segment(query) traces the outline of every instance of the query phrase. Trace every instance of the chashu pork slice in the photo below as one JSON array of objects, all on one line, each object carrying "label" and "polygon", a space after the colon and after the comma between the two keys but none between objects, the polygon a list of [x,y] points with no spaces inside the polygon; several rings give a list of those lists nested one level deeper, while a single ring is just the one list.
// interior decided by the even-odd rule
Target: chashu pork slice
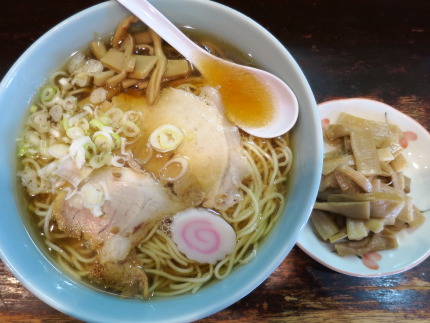
[{"label": "chashu pork slice", "polygon": [[59,229],[65,232],[71,237],[83,239],[88,243],[91,248],[98,251],[100,263],[116,262],[124,260],[130,252],[148,233],[153,227],[155,223],[165,216],[169,216],[183,209],[183,205],[169,192],[160,184],[154,180],[150,174],[136,172],[128,168],[104,167],[91,173],[87,183],[100,185],[104,189],[105,201],[101,207],[102,215],[97,217],[93,214],[92,210],[83,206],[78,193],[67,201],[64,195],[60,195],[55,202],[53,213],[58,225]]},{"label": "chashu pork slice", "polygon": [[[226,209],[235,204],[242,198],[239,192],[238,188],[242,181],[251,175],[251,165],[247,162],[242,144],[240,133],[238,127],[234,126],[227,118],[223,118],[223,128],[228,148],[228,159],[227,166],[217,188],[214,193],[210,195],[204,203],[203,206],[209,208],[214,207],[222,210]],[[224,110],[222,100],[220,94],[216,89],[207,86],[202,88],[200,96],[210,105],[216,107],[218,111],[222,114]]]},{"label": "chashu pork slice", "polygon": [[221,100],[209,90],[206,96],[197,96],[186,90],[171,88],[166,88],[162,92],[156,104],[150,107],[146,106],[141,109],[144,119],[142,127],[142,136],[133,149],[133,155],[138,159],[146,154],[150,134],[159,127],[168,124],[176,126],[184,132],[185,137],[180,146],[170,154],[165,154],[163,158],[153,157],[142,167],[151,172],[160,179],[159,172],[167,161],[179,157],[185,158],[188,163],[188,168],[184,175],[172,183],[172,190],[180,199],[192,206],[202,205],[207,208],[226,209],[235,204],[239,198],[238,187],[241,181],[250,174],[250,168],[245,157],[240,142],[239,130],[226,119],[220,106]]}]

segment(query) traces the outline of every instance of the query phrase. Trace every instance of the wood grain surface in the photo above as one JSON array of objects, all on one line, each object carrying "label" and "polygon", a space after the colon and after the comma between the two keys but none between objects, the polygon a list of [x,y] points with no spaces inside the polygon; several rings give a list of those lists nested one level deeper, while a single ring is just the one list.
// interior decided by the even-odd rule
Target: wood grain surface
[{"label": "wood grain surface", "polygon": [[[264,0],[225,0],[219,1],[247,15],[265,27],[283,43],[300,65],[309,81],[318,103],[337,98],[364,97],[382,101],[409,115],[430,130],[430,2],[426,0]],[[407,272],[380,278],[356,278],[334,272],[317,263],[295,247],[280,266],[264,283],[243,299],[224,310],[199,322],[343,322],[430,322],[430,259]],[[30,1],[17,0],[0,2],[0,78],[4,76],[13,63],[35,40],[52,27],[71,15],[101,1],[89,0],[58,1],[50,0]],[[0,322],[80,322],[53,309],[28,292],[0,261]]]}]

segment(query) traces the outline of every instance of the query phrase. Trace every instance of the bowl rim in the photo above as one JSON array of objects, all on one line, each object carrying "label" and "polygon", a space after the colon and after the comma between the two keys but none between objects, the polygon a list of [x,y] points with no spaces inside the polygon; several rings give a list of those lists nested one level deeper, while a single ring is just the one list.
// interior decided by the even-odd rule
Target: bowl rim
[{"label": "bowl rim", "polygon": [[[130,317],[120,318],[124,322],[148,321],[153,322],[189,322],[208,316],[225,308],[242,298],[262,283],[281,263],[294,245],[309,216],[317,191],[322,165],[322,137],[318,128],[315,128],[315,141],[312,148],[316,152],[317,160],[308,161],[316,166],[308,176],[310,187],[301,189],[308,194],[303,197],[303,203],[309,207],[298,215],[298,226],[287,242],[276,247],[277,251],[276,255],[265,256],[263,250],[274,246],[274,242],[269,246],[267,241],[260,247],[259,260],[255,259],[249,264],[236,269],[230,276],[221,281],[215,282],[217,287],[207,286],[195,294],[189,294],[172,298],[146,301],[131,299],[121,299],[121,309],[129,312]],[[17,279],[38,298],[54,308],[66,314],[79,319],[106,322],[118,320],[113,314],[118,303],[118,297],[86,287],[60,272],[39,249],[26,229],[22,226],[19,230],[22,245],[18,246],[0,236],[0,257]],[[320,126],[318,112],[311,89],[303,73],[293,58],[280,42],[264,28],[248,17],[222,4],[205,0],[183,0],[189,3],[204,5],[221,10],[242,20],[257,30],[279,50],[295,71],[302,87],[302,96],[307,100],[301,103],[308,105],[314,111],[307,117],[316,127]],[[20,65],[30,57],[48,39],[69,25],[100,10],[110,10],[120,5],[115,1],[108,1],[93,6],[81,11],[58,24],[43,35],[25,51],[7,73],[0,84],[0,102],[5,101],[4,94],[20,69]],[[5,193],[2,198],[9,203],[17,203],[11,188],[15,179],[3,169],[10,169],[10,161],[1,161],[1,177],[9,180],[2,180],[0,188]],[[201,309],[190,311],[183,309],[190,301],[203,306]],[[237,288],[237,278],[244,275],[251,277],[241,288]],[[176,313],[164,313],[162,318],[158,317],[160,309],[167,307]],[[17,220],[9,218],[12,227],[23,223],[19,215]],[[9,204],[4,208],[8,212],[19,213],[17,209]],[[25,260],[15,257],[17,252],[30,256]],[[256,276],[253,270],[260,263],[265,265],[258,270]],[[169,0],[152,1],[156,7],[158,3],[168,3]],[[35,261],[30,269],[27,260]],[[299,205],[294,207],[303,210]],[[148,314],[148,318],[143,317]]]}]

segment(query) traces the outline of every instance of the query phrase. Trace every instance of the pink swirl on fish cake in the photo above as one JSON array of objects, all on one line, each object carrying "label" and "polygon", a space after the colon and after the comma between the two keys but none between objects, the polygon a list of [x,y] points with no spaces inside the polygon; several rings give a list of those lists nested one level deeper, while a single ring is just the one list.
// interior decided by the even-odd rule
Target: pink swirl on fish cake
[{"label": "pink swirl on fish cake", "polygon": [[207,209],[201,208],[189,208],[174,215],[171,226],[170,227],[173,241],[177,244],[178,250],[184,254],[188,259],[203,263],[215,264],[224,258],[233,251],[236,245],[236,235],[234,230],[230,224],[225,221],[222,217]]},{"label": "pink swirl on fish cake", "polygon": [[[201,253],[205,254],[209,254],[214,252],[219,249],[220,245],[220,238],[219,234],[212,226],[211,222],[202,220],[195,220],[192,222],[188,222],[182,229],[181,235],[183,239],[186,243],[188,247]],[[198,243],[202,243],[199,247]]]}]

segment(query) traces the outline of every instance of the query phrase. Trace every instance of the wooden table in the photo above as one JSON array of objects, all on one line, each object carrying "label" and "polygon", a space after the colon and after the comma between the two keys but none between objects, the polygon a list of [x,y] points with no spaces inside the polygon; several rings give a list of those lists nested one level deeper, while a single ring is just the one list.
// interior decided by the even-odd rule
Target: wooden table
[{"label": "wooden table", "polygon": [[[307,77],[313,90],[318,103],[335,98],[354,97],[365,97],[380,100],[393,106],[417,120],[430,131],[430,2],[426,0],[260,0],[225,0],[220,1],[251,17],[269,30],[282,42],[295,58]],[[308,257],[296,246],[282,264],[264,283],[249,295],[230,307],[200,322],[282,322],[286,321],[323,322],[328,321],[399,322],[413,320],[430,321],[430,259],[407,272],[387,277],[366,279],[347,276],[329,270]],[[17,0],[0,2],[0,78],[4,75],[13,63],[28,46],[50,28],[71,15],[101,1],[91,0],[56,1],[52,0],[31,1]],[[73,319],[49,307],[27,291],[0,261],[0,322],[78,322]]]}]

